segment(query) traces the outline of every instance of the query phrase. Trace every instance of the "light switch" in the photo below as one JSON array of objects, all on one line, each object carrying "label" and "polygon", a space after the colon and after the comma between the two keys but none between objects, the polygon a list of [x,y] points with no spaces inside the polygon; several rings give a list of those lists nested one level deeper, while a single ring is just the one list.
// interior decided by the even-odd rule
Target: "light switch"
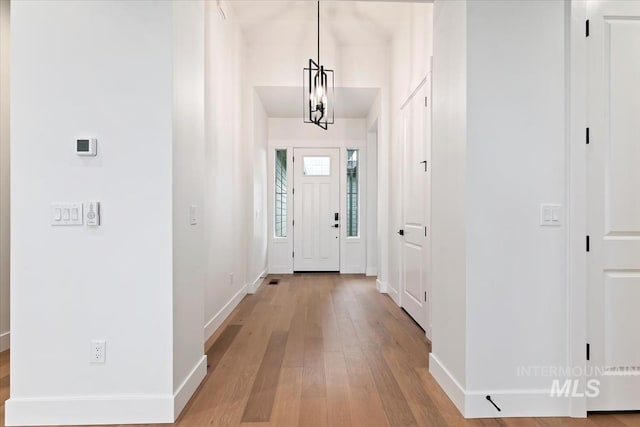
[{"label": "light switch", "polygon": [[562,206],[557,204],[540,204],[540,226],[562,226]]},{"label": "light switch", "polygon": [[56,226],[64,226],[83,225],[83,221],[82,214],[83,210],[82,203],[52,203],[50,211],[50,224]]},{"label": "light switch", "polygon": [[197,225],[198,221],[198,207],[195,205],[191,205],[189,211],[190,221],[190,225]]}]

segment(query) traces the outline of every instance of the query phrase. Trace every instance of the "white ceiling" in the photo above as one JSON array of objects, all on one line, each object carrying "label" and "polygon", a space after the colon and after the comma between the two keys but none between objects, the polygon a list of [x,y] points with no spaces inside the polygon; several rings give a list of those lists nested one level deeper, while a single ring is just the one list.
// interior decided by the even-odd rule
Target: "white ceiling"
[{"label": "white ceiling", "polygon": [[[261,99],[267,113],[267,116],[277,118],[298,118],[302,119],[303,111],[303,91],[302,87],[256,87],[256,90]],[[379,91],[373,88],[335,88],[335,118],[365,118],[375,101]]]},{"label": "white ceiling", "polygon": [[[284,0],[231,0],[224,4],[232,10],[233,16],[242,29],[245,41],[250,45],[263,44],[271,44],[279,40],[298,40],[312,33],[315,39],[317,12],[316,1]],[[397,25],[407,10],[408,4],[403,2],[355,1],[338,0],[340,1],[321,1],[321,30],[323,34],[329,33],[338,45],[356,45],[386,42],[390,40]]]}]

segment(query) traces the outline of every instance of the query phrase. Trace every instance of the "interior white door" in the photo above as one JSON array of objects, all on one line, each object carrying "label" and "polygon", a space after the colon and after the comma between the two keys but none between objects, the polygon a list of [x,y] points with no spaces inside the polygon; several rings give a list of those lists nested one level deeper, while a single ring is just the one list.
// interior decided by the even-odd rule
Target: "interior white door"
[{"label": "interior white door", "polygon": [[340,149],[295,149],[294,151],[294,188],[293,192],[294,202],[294,271],[340,271],[340,220],[339,216],[340,196]]},{"label": "interior white door", "polygon": [[587,147],[588,241],[588,320],[589,366],[600,382],[599,394],[588,399],[588,410],[640,410],[640,303],[640,166],[640,1],[594,1],[588,3],[589,35],[587,39],[589,62],[588,71],[589,86],[588,101],[589,143]]},{"label": "interior white door", "polygon": [[404,127],[403,138],[402,216],[403,220],[403,227],[399,232],[402,241],[401,245],[400,300],[402,306],[425,331],[430,339],[430,291],[428,278],[430,270],[430,235],[428,228],[430,221],[430,103],[427,102],[430,85],[430,76],[415,93],[402,109]]}]

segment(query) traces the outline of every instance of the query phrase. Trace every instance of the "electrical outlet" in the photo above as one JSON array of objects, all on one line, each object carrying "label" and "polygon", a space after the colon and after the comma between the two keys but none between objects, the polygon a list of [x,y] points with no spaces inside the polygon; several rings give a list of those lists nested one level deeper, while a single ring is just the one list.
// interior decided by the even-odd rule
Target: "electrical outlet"
[{"label": "electrical outlet", "polygon": [[91,344],[90,349],[90,363],[101,364],[105,363],[106,351],[106,342],[103,340],[93,340],[89,343]]}]

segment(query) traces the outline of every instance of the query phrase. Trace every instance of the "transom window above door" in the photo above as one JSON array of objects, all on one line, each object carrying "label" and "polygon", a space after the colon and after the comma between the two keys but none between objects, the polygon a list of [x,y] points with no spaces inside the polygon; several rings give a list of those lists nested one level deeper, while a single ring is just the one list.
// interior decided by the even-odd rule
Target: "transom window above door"
[{"label": "transom window above door", "polygon": [[327,156],[304,156],[303,159],[303,172],[305,176],[331,176],[331,158]]}]

